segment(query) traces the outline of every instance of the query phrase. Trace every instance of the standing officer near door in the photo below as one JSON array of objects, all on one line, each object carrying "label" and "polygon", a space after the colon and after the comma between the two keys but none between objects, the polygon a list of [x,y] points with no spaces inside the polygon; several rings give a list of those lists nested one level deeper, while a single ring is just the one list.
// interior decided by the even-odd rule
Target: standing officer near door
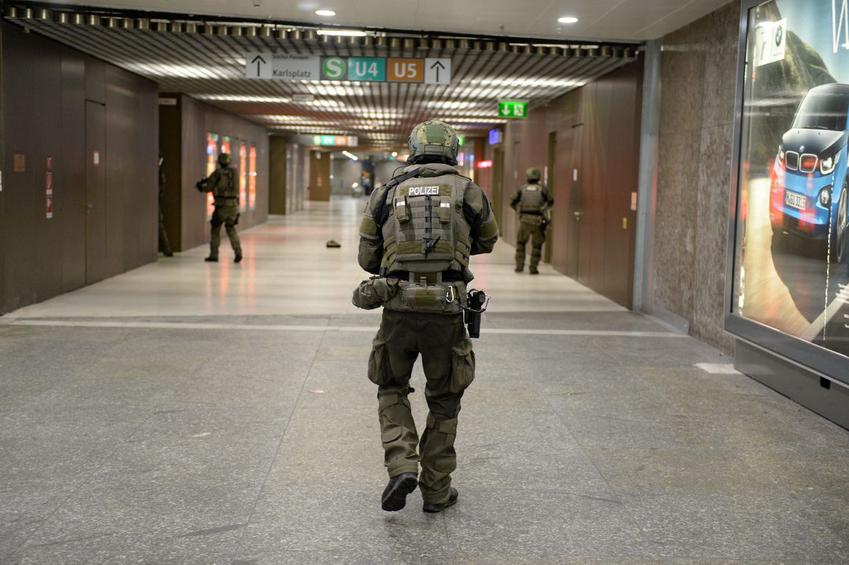
[{"label": "standing officer near door", "polygon": [[[381,326],[374,340],[369,362],[368,378],[378,385],[379,420],[389,481],[382,495],[382,509],[395,512],[404,508],[407,495],[420,485],[424,512],[440,512],[457,502],[458,492],[451,485],[451,474],[456,467],[455,439],[461,398],[474,377],[475,357],[462,319],[467,300],[467,284],[474,278],[469,268],[469,256],[491,252],[497,239],[498,230],[490,204],[482,189],[456,171],[459,137],[449,125],[435,120],[416,125],[411,135],[409,165],[398,170],[390,181],[373,191],[361,221],[358,263],[363,269],[377,276],[363,282],[354,294],[354,305],[367,309],[384,306]],[[420,441],[407,395],[415,391],[409,386],[413,365],[421,354],[426,380],[425,395],[430,411]]]},{"label": "standing officer near door", "polygon": [[542,253],[542,248],[546,238],[546,229],[550,219],[549,215],[554,201],[547,188],[540,182],[541,176],[539,169],[531,168],[526,172],[527,184],[516,190],[511,199],[510,205],[518,214],[519,224],[516,247],[516,272],[524,271],[526,243],[531,240],[532,250],[529,268],[529,273],[533,275],[539,274],[538,267]]},{"label": "standing officer near door", "polygon": [[219,168],[214,171],[210,177],[201,179],[196,186],[202,192],[212,192],[214,197],[214,210],[211,220],[210,254],[204,261],[211,262],[218,262],[218,255],[220,243],[220,227],[224,225],[235,255],[234,262],[240,263],[242,259],[242,252],[240,240],[236,227],[238,223],[240,214],[239,210],[240,204],[236,170],[230,166],[230,155],[226,153],[221,153],[218,158]]}]

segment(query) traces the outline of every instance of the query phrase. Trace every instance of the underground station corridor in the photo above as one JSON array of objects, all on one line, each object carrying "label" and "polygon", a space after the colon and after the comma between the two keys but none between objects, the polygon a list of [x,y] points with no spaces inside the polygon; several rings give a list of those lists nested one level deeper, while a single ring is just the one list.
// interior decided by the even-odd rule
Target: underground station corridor
[{"label": "underground station corridor", "polygon": [[849,31],[849,11],[825,0],[699,0],[494,1],[486,6],[363,1],[358,7],[317,3],[92,0],[84,4],[1,2],[0,45],[0,564],[181,564],[848,563],[849,559],[849,154],[849,47],[831,41]]}]

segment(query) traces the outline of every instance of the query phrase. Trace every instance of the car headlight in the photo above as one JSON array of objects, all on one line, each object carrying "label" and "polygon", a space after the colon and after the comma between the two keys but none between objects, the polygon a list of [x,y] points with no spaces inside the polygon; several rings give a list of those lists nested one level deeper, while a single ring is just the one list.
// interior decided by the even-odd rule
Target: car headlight
[{"label": "car headlight", "polygon": [[834,170],[836,166],[839,159],[839,153],[823,159],[820,162],[820,168],[823,175],[831,174]]},{"label": "car headlight", "polygon": [[780,163],[783,163],[785,159],[785,153],[782,147],[779,147],[778,152],[777,158]]},{"label": "car headlight", "polygon": [[831,205],[831,195],[832,187],[829,186],[822,189],[819,194],[818,199],[819,202],[822,207],[827,208]]}]

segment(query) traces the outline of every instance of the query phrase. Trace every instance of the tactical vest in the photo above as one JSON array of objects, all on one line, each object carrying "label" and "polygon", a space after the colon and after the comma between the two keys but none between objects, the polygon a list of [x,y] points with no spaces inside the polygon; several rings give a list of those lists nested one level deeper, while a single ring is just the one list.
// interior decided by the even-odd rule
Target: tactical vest
[{"label": "tactical vest", "polygon": [[382,227],[384,250],[380,271],[386,273],[404,271],[414,274],[441,273],[450,270],[464,272],[468,267],[471,248],[470,227],[463,213],[464,194],[470,180],[456,174],[447,173],[439,176],[419,177],[408,179],[389,191],[386,198],[388,216]]},{"label": "tactical vest", "polygon": [[217,205],[233,205],[235,199],[235,204],[238,204],[238,190],[236,182],[236,174],[234,169],[229,167],[219,169],[219,178],[214,189],[214,194]]},{"label": "tactical vest", "polygon": [[521,198],[518,207],[518,212],[525,214],[541,214],[547,202],[544,193],[544,188],[538,184],[528,184],[521,189]]}]

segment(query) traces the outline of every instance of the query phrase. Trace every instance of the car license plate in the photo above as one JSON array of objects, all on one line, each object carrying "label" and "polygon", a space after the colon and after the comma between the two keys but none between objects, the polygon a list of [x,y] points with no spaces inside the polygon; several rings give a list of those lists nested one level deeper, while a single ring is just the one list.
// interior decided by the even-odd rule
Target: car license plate
[{"label": "car license plate", "polygon": [[785,192],[785,204],[792,207],[805,210],[807,202],[807,198],[802,195],[790,192]]}]

